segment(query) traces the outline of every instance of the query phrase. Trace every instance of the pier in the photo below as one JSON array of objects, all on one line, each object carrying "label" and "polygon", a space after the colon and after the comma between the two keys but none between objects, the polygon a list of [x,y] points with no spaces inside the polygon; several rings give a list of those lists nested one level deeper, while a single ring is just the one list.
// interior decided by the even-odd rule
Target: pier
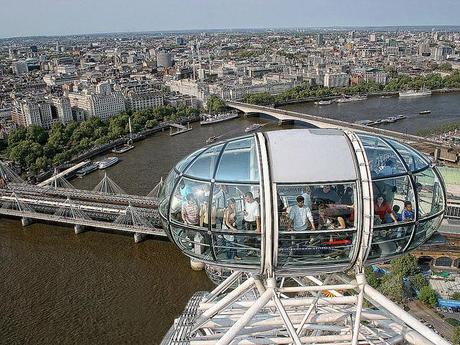
[{"label": "pier", "polygon": [[[173,136],[187,132],[192,130],[192,128],[189,122],[188,121],[187,126],[181,125],[183,124],[178,124],[174,123],[170,124],[170,136]],[[173,129],[174,128],[177,130],[173,131]]]}]

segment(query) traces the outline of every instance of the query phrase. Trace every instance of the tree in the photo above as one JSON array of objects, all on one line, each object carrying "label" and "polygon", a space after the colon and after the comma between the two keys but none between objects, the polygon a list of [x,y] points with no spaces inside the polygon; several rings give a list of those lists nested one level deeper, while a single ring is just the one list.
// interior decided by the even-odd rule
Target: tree
[{"label": "tree", "polygon": [[454,292],[451,297],[452,299],[456,300],[460,300],[460,292]]},{"label": "tree", "polygon": [[391,300],[396,303],[402,303],[404,299],[405,295],[403,280],[403,276],[400,274],[392,274],[385,275],[382,279],[381,284],[379,287],[380,292]]},{"label": "tree", "polygon": [[428,285],[428,282],[426,278],[420,273],[417,274],[409,277],[410,282],[412,286],[415,290],[420,291],[423,287]]},{"label": "tree", "polygon": [[390,264],[390,270],[393,274],[400,275],[403,277],[407,277],[416,274],[418,270],[417,261],[417,259],[413,256],[409,254],[405,255],[392,260]]},{"label": "tree", "polygon": [[146,123],[146,127],[150,129],[151,128],[153,128],[157,126],[158,125],[158,121],[155,119],[150,119],[152,120],[148,120]]},{"label": "tree", "polygon": [[437,69],[442,71],[446,71],[448,72],[453,70],[451,69],[453,69],[451,64],[447,62],[445,63],[443,63],[438,66]]},{"label": "tree", "polygon": [[418,297],[419,300],[424,303],[433,307],[436,307],[437,303],[437,299],[436,292],[429,286],[425,286],[420,289],[420,291]]},{"label": "tree", "polygon": [[220,98],[214,95],[211,95],[208,99],[206,105],[208,111],[213,112],[219,112],[223,111],[226,107],[226,105],[224,101]]},{"label": "tree", "polygon": [[32,125],[27,127],[27,132],[26,137],[27,139],[35,142],[42,145],[46,143],[48,139],[48,133],[41,127],[36,125]]},{"label": "tree", "polygon": [[273,104],[275,103],[275,99],[272,95],[267,92],[264,92],[260,93],[249,93],[244,96],[243,101],[246,103],[254,104],[259,105],[264,105],[264,106]]},{"label": "tree", "polygon": [[8,147],[10,148],[14,146],[20,142],[24,140],[26,140],[26,136],[27,132],[26,129],[22,127],[12,131],[8,136]]},{"label": "tree", "polygon": [[460,326],[457,326],[456,328],[455,326],[453,338],[452,340],[454,345],[460,345]]},{"label": "tree", "polygon": [[370,266],[369,266],[365,268],[365,273],[368,284],[372,287],[376,289],[380,286],[380,280],[377,276],[376,274]]}]

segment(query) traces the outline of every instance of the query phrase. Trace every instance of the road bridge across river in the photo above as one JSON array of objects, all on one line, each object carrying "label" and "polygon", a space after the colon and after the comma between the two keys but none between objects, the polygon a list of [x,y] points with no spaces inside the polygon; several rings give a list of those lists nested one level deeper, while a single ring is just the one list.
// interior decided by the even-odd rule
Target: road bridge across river
[{"label": "road bridge across river", "polygon": [[309,124],[313,127],[320,128],[336,128],[371,133],[400,140],[409,144],[426,153],[434,153],[436,149],[445,148],[449,148],[443,144],[427,138],[409,134],[377,128],[362,125],[313,115],[264,106],[250,104],[234,101],[225,101],[228,107],[239,110],[248,116],[259,114],[263,114],[276,119],[281,123],[297,121],[303,122]]}]

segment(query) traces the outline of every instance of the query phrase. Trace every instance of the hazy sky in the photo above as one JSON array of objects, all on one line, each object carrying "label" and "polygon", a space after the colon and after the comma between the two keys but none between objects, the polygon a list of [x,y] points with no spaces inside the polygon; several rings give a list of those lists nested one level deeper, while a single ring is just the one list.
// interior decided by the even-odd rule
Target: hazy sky
[{"label": "hazy sky", "polygon": [[229,28],[298,27],[321,26],[422,25],[460,25],[460,0],[224,0],[65,0],[0,0],[0,37],[32,35],[46,35],[103,32]]}]

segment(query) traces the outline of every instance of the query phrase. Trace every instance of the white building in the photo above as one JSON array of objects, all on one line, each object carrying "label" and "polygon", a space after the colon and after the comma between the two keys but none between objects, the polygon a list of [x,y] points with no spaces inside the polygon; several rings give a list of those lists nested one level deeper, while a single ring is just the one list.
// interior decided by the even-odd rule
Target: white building
[{"label": "white building", "polygon": [[52,118],[55,119],[64,124],[66,124],[73,121],[72,111],[69,98],[65,97],[52,97],[50,101],[51,101],[51,106]]},{"label": "white building", "polygon": [[56,73],[61,74],[72,74],[76,73],[76,69],[75,65],[58,65],[56,68]]},{"label": "white building", "polygon": [[324,86],[329,88],[334,87],[345,87],[349,85],[349,75],[346,73],[341,72],[339,73],[326,73],[324,76]]},{"label": "white building", "polygon": [[14,100],[13,105],[12,118],[13,122],[17,123],[18,125],[28,127],[26,126],[35,125],[40,126],[46,129],[50,129],[53,123],[51,108],[50,103],[45,100],[41,99],[40,100],[36,99],[29,100],[27,99],[21,99],[17,100]]},{"label": "white building", "polygon": [[151,108],[155,108],[163,105],[164,101],[162,93],[158,91],[142,91],[144,92],[129,91],[126,95],[125,99],[126,109],[136,111]]},{"label": "white building", "polygon": [[106,83],[98,85],[98,93],[93,94],[88,92],[80,93],[69,93],[69,97],[71,106],[81,109],[85,112],[85,118],[98,117],[104,121],[108,120],[110,117],[126,110],[124,98],[122,93],[118,91],[114,92],[110,91]]}]

